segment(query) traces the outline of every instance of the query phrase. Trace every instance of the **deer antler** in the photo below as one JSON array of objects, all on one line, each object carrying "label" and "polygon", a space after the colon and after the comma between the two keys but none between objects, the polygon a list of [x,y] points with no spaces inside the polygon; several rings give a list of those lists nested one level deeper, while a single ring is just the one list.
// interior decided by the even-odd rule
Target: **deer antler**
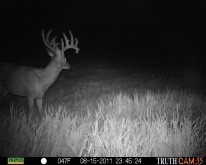
[{"label": "deer antler", "polygon": [[43,41],[47,48],[48,48],[54,52],[55,52],[56,49],[59,49],[58,46],[60,43],[56,43],[56,39],[57,37],[56,36],[54,37],[49,41],[49,37],[51,33],[53,30],[54,29],[50,29],[47,34],[46,37],[46,38],[45,40],[44,30],[42,30],[42,37]]},{"label": "deer antler", "polygon": [[[74,50],[75,48],[77,55],[80,49],[77,47],[78,43],[78,39],[76,37],[75,40],[75,44],[74,41],[73,35],[71,31],[69,31],[71,37],[71,41],[69,44],[69,41],[67,37],[63,32],[64,40],[63,42],[63,39],[61,39],[61,51],[63,52],[68,49],[73,48]],[[65,44],[64,46],[64,42],[65,41]]]},{"label": "deer antler", "polygon": [[[56,42],[56,38],[57,38],[56,36],[54,37],[49,41],[49,37],[51,33],[53,30],[54,29],[50,29],[47,34],[45,39],[44,30],[42,30],[42,37],[43,41],[47,48],[48,48],[54,52],[55,52],[57,48],[58,49],[63,53],[68,49],[73,48],[74,50],[75,48],[77,55],[80,49],[77,47],[78,43],[78,39],[76,37],[75,40],[75,44],[74,41],[73,35],[71,31],[69,31],[71,37],[71,41],[69,40],[65,34],[66,33],[63,33],[64,39],[65,40],[61,39],[61,43],[57,43]],[[61,51],[60,48],[58,46],[60,44],[61,44]],[[65,41],[65,45],[64,43]]]}]

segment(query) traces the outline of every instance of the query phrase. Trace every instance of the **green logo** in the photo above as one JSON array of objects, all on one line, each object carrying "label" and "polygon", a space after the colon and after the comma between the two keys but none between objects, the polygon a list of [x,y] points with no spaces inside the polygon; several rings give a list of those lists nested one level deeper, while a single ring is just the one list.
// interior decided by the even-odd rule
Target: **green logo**
[{"label": "green logo", "polygon": [[8,164],[24,164],[24,158],[18,157],[9,157],[8,160]]}]

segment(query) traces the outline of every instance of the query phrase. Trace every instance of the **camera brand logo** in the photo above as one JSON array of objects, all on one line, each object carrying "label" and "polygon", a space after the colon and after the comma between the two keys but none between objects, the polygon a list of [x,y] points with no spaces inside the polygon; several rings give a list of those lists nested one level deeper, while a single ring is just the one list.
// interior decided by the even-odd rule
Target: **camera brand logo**
[{"label": "camera brand logo", "polygon": [[8,164],[24,164],[24,158],[18,157],[9,157],[8,160]]}]

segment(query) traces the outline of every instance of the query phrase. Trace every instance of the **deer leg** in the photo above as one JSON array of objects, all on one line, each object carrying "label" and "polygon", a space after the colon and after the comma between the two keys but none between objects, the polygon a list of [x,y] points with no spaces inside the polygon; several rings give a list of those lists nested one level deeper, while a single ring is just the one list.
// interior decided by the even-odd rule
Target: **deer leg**
[{"label": "deer leg", "polygon": [[4,90],[0,91],[0,103],[1,101],[8,93],[7,91],[3,89]]},{"label": "deer leg", "polygon": [[42,108],[42,99],[36,99],[36,101],[37,107],[39,111],[39,115],[42,116],[43,115]]},{"label": "deer leg", "polygon": [[34,101],[34,97],[30,96],[27,97],[27,98],[30,112],[33,113],[34,107],[33,108]]}]

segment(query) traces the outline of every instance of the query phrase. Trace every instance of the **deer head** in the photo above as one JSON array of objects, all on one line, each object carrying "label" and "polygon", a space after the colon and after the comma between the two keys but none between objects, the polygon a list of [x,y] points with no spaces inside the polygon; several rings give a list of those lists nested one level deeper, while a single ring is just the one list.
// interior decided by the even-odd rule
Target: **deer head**
[{"label": "deer head", "polygon": [[[67,36],[63,32],[64,39],[61,38],[61,43],[57,43],[56,40],[57,37],[56,36],[49,40],[49,36],[53,30],[54,29],[49,30],[45,39],[44,30],[42,30],[42,38],[47,50],[48,54],[49,55],[53,58],[55,58],[56,65],[60,67],[62,69],[69,69],[70,67],[70,66],[67,62],[65,57],[64,52],[69,49],[75,49],[77,54],[78,54],[79,50],[78,46],[77,48],[78,42],[78,41],[75,37],[75,44],[74,42],[73,35],[71,31],[69,31],[71,37],[71,41],[68,40]],[[59,48],[59,45],[61,45],[61,48]]]}]

